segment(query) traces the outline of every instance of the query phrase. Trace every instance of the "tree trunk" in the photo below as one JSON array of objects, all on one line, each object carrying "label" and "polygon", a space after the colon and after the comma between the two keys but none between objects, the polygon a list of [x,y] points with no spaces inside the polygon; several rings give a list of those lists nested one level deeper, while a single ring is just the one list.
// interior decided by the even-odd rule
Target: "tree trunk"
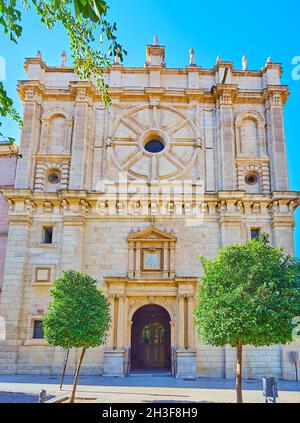
[{"label": "tree trunk", "polygon": [[86,350],[86,349],[87,348],[83,347],[80,358],[76,371],[75,377],[74,379],[72,392],[70,400],[70,403],[74,403],[75,399],[76,390],[81,366]]},{"label": "tree trunk", "polygon": [[237,403],[241,403],[243,402],[242,397],[242,360],[243,346],[241,342],[240,341],[237,345],[236,350],[237,348],[237,360],[236,379],[236,389],[237,399]]}]

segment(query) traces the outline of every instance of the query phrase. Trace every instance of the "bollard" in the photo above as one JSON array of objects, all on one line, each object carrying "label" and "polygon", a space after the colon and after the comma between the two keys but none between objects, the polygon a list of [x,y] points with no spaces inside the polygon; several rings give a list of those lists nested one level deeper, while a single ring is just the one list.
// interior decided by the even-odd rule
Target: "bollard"
[{"label": "bollard", "polygon": [[42,389],[39,394],[39,403],[44,403],[46,399],[46,390],[44,389]]},{"label": "bollard", "polygon": [[273,401],[271,402],[276,403],[276,398],[278,397],[278,393],[277,380],[273,377],[267,377],[269,378],[264,378],[262,379],[263,383],[263,394],[265,398],[265,402],[268,403],[270,398]]}]

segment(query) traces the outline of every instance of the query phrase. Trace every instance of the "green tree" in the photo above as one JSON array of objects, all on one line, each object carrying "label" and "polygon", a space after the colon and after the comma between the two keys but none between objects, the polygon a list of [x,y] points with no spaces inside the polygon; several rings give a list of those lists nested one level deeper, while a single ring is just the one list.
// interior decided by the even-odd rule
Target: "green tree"
[{"label": "green tree", "polygon": [[51,295],[53,299],[49,306],[48,314],[43,318],[43,325],[45,338],[50,345],[62,347],[65,349],[78,348],[82,349],[80,359],[76,370],[70,402],[74,402],[79,373],[84,356],[88,348],[96,347],[105,343],[110,324],[110,320],[109,303],[101,290],[97,289],[95,280],[88,276],[72,270],[64,271],[63,277],[55,281],[54,286],[51,290]]},{"label": "green tree", "polygon": [[[23,12],[33,8],[41,19],[48,29],[53,29],[58,23],[62,24],[66,31],[70,41],[72,58],[74,65],[75,74],[81,79],[93,80],[94,77],[102,94],[106,107],[110,104],[110,99],[103,75],[103,69],[110,66],[114,56],[119,56],[121,61],[126,52],[117,41],[116,32],[117,28],[115,23],[111,24],[107,19],[108,6],[106,0],[19,0],[0,0],[0,27],[13,43],[17,43],[22,33],[21,21]],[[2,82],[0,82],[0,113],[1,117],[9,116],[22,127],[22,121],[6,91]],[[8,139],[11,144],[15,141],[12,137],[5,137],[0,131],[0,137]],[[101,48],[95,47],[98,43]]]},{"label": "green tree", "polygon": [[195,312],[195,320],[199,337],[204,343],[216,346],[222,346],[229,345],[236,348],[237,356],[236,388],[237,392],[237,402],[242,402],[242,359],[243,345],[266,346],[279,343],[284,344],[292,341],[293,318],[300,314],[300,301],[299,264],[295,258],[285,255],[281,248],[273,248],[269,243],[268,235],[262,234],[261,238],[223,248],[215,259],[211,260],[200,257],[205,273],[199,287],[198,300]]}]

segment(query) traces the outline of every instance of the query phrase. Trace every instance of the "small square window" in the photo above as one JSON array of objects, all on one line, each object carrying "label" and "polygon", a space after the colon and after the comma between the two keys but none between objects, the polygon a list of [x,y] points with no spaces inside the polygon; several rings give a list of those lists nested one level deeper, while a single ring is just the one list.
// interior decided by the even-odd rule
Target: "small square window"
[{"label": "small square window", "polygon": [[45,244],[52,244],[53,234],[53,227],[44,227],[43,230],[43,241],[41,241]]},{"label": "small square window", "polygon": [[43,326],[42,320],[34,320],[33,329],[33,339],[44,339],[44,335]]},{"label": "small square window", "polygon": [[47,282],[50,283],[51,275],[51,268],[41,267],[36,267],[35,270],[35,283],[43,282]]},{"label": "small square window", "polygon": [[260,229],[258,228],[251,228],[251,239],[258,239],[260,235]]}]

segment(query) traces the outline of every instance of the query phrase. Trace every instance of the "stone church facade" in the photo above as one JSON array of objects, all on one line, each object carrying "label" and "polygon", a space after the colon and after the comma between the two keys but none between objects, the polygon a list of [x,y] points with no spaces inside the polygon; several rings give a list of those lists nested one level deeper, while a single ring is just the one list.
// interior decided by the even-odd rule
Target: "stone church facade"
[{"label": "stone church facade", "polygon": [[[65,351],[50,347],[43,338],[41,320],[47,311],[51,286],[64,269],[71,268],[90,275],[98,281],[111,303],[112,326],[106,346],[88,351],[81,373],[125,376],[131,372],[169,372],[179,377],[209,376],[232,377],[235,373],[235,350],[229,347],[220,348],[204,345],[197,339],[193,318],[198,285],[202,277],[198,256],[215,257],[220,248],[268,232],[273,246],[282,246],[288,254],[293,254],[294,209],[299,205],[300,194],[289,190],[283,112],[289,89],[281,84],[282,67],[269,59],[261,71],[248,70],[245,62],[242,70],[236,70],[232,63],[218,59],[214,68],[208,70],[196,65],[192,50],[189,66],[179,69],[166,68],[165,47],[155,44],[147,46],[145,67],[126,68],[117,60],[105,73],[113,105],[106,109],[95,84],[77,79],[72,68],[65,65],[50,67],[38,56],[25,62],[27,80],[19,82],[19,91],[23,104],[24,127],[22,131],[20,147],[23,158],[18,161],[14,186],[4,186],[1,190],[8,207],[8,231],[2,281],[0,315],[6,319],[6,341],[1,341],[0,368],[3,373],[37,373],[56,374],[62,371]],[[271,375],[286,379],[293,379],[293,368],[288,359],[288,352],[299,349],[299,342],[288,345],[256,348],[247,345],[245,353],[245,376],[250,378]],[[70,351],[67,373],[72,373],[79,358],[79,351]]]}]

